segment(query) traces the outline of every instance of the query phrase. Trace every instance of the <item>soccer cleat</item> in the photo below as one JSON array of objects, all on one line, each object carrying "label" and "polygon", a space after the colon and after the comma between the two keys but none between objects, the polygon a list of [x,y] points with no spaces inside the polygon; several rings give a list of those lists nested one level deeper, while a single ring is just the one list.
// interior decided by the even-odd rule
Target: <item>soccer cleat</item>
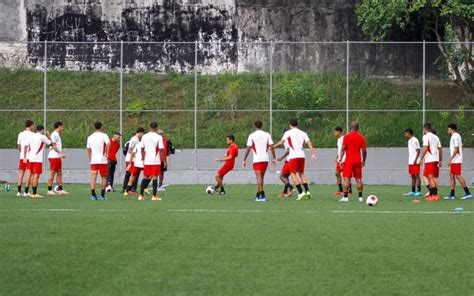
[{"label": "soccer cleat", "polygon": [[362,203],[364,201],[362,197],[359,197],[358,200],[359,203]]},{"label": "soccer cleat", "polygon": [[162,186],[158,188],[157,191],[160,192],[166,191],[166,189]]},{"label": "soccer cleat", "polygon": [[264,197],[256,197],[255,200],[257,202],[265,202],[266,200],[266,198]]},{"label": "soccer cleat", "polygon": [[98,197],[96,196],[91,196],[91,200],[94,201],[98,201]]},{"label": "soccer cleat", "polygon": [[470,199],[474,196],[470,193],[469,194],[465,194],[461,199],[461,200],[465,200]]},{"label": "soccer cleat", "polygon": [[302,193],[298,194],[298,195],[296,200],[298,201],[305,200],[306,198],[306,193]]},{"label": "soccer cleat", "polygon": [[34,199],[38,199],[44,197],[38,194],[34,194],[30,196],[32,197],[30,198]]},{"label": "soccer cleat", "polygon": [[106,196],[102,196],[99,198],[102,202],[103,201],[107,200],[107,197]]},{"label": "soccer cleat", "polygon": [[440,195],[431,195],[426,198],[424,199],[427,201],[438,201],[442,199],[438,196]]},{"label": "soccer cleat", "polygon": [[343,192],[339,191],[338,191],[334,194],[337,195],[343,195]]},{"label": "soccer cleat", "polygon": [[449,195],[443,198],[445,200],[454,200],[455,198],[455,196],[453,195]]},{"label": "soccer cleat", "polygon": [[294,193],[296,190],[297,189],[294,188],[290,189],[287,195],[287,197],[291,197]]},{"label": "soccer cleat", "polygon": [[123,196],[128,196],[130,194],[127,192],[123,192]]},{"label": "soccer cleat", "polygon": [[421,196],[422,194],[422,193],[418,191],[416,192],[415,192],[414,196]]},{"label": "soccer cleat", "polygon": [[161,201],[161,198],[158,196],[154,196],[150,199],[153,201]]},{"label": "soccer cleat", "polygon": [[144,192],[145,194],[149,195],[152,193],[147,189],[145,189]]},{"label": "soccer cleat", "polygon": [[49,191],[48,189],[47,194],[48,195],[52,196],[59,195],[55,192],[53,191]]},{"label": "soccer cleat", "polygon": [[20,192],[17,192],[16,196],[18,197],[22,197],[24,195]]},{"label": "soccer cleat", "polygon": [[304,199],[309,200],[313,197],[312,196],[311,193],[308,191],[306,193],[306,198]]},{"label": "soccer cleat", "polygon": [[227,193],[225,191],[221,191],[220,190],[219,195],[224,195]]},{"label": "soccer cleat", "polygon": [[426,192],[424,196],[426,197],[430,196],[430,192],[428,192],[430,191]]},{"label": "soccer cleat", "polygon": [[279,194],[278,195],[279,198],[284,198],[288,197],[288,195],[284,193],[281,193]]},{"label": "soccer cleat", "polygon": [[22,192],[22,197],[28,197],[29,196],[25,191],[23,194]]},{"label": "soccer cleat", "polygon": [[411,191],[405,194],[402,195],[404,196],[414,196],[417,194],[415,192]]},{"label": "soccer cleat", "polygon": [[143,195],[139,195],[138,200],[139,201],[144,201],[145,200],[145,196]]},{"label": "soccer cleat", "polygon": [[59,190],[57,193],[60,195],[70,195],[70,193],[64,190]]},{"label": "soccer cleat", "polygon": [[349,198],[347,197],[342,197],[342,198],[337,201],[339,202],[349,202]]},{"label": "soccer cleat", "polygon": [[126,191],[127,195],[135,195],[139,194],[135,191],[128,191],[127,193]]}]

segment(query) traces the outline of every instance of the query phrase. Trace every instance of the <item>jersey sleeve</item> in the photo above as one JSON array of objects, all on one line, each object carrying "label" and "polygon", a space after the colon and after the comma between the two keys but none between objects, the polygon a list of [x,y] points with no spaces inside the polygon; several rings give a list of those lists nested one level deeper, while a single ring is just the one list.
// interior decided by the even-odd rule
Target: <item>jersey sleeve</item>
[{"label": "jersey sleeve", "polygon": [[17,145],[20,145],[21,144],[21,140],[20,133],[17,138]]},{"label": "jersey sleeve", "polygon": [[87,138],[87,142],[86,146],[88,149],[91,148],[90,137]]},{"label": "jersey sleeve", "polygon": [[361,147],[365,149],[367,148],[366,141],[365,137],[362,137],[362,140]]},{"label": "jersey sleeve", "polygon": [[108,145],[109,143],[110,145],[110,141],[109,138],[107,134],[104,134],[104,143]]},{"label": "jersey sleeve", "polygon": [[418,140],[414,141],[414,146],[415,150],[418,149],[420,149],[420,144]]},{"label": "jersey sleeve", "polygon": [[282,138],[282,141],[286,141],[289,137],[289,133],[288,132],[289,131],[285,132]]},{"label": "jersey sleeve", "polygon": [[454,147],[459,147],[460,145],[459,137],[453,137],[453,141]]},{"label": "jersey sleeve", "polygon": [[43,135],[42,138],[42,142],[47,145],[51,145],[52,144],[51,140],[49,140],[47,136]]},{"label": "jersey sleeve", "polygon": [[423,146],[425,147],[429,145],[429,143],[428,138],[425,134],[422,139]]},{"label": "jersey sleeve", "polygon": [[236,158],[238,155],[238,148],[237,146],[233,146],[233,147],[230,152],[231,156],[234,158]]},{"label": "jersey sleeve", "polygon": [[164,142],[162,137],[160,137],[158,143],[158,148],[161,149],[159,150],[164,149]]},{"label": "jersey sleeve", "polygon": [[310,142],[310,140],[307,134],[308,133],[304,133],[304,142],[306,143]]},{"label": "jersey sleeve", "polygon": [[273,145],[274,143],[270,134],[269,133],[269,138],[268,143],[269,145]]},{"label": "jersey sleeve", "polygon": [[247,147],[252,147],[252,143],[253,145],[252,141],[252,137],[250,134],[248,137],[247,143]]}]

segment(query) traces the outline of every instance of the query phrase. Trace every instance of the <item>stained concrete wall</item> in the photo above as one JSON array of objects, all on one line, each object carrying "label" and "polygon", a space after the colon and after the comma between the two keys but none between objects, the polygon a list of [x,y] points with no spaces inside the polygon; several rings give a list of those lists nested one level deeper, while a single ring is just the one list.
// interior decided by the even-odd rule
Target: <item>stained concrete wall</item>
[{"label": "stained concrete wall", "polygon": [[[226,151],[222,149],[198,149],[198,170],[194,170],[194,150],[184,150],[170,158],[170,170],[166,175],[167,182],[173,184],[212,184],[215,173],[219,168],[221,164],[214,161],[215,157],[222,157]],[[405,148],[368,148],[368,159],[364,173],[364,180],[366,184],[379,185],[383,184],[398,185],[406,185],[410,181],[407,172],[407,152]],[[318,159],[316,164],[307,159],[307,174],[312,183],[321,184],[334,184],[335,149],[316,149]],[[85,149],[65,149],[66,158],[64,162],[64,180],[68,183],[87,183],[89,176],[87,154]],[[0,154],[0,180],[15,182],[17,176],[18,152],[13,149],[1,149]],[[225,177],[225,182],[236,184],[252,184],[256,181],[250,166],[244,170],[241,166],[244,150],[240,150],[235,170]],[[463,174],[469,184],[474,184],[474,148],[465,148],[464,155]],[[266,183],[279,184],[278,173],[282,163],[276,168],[271,168],[266,177]],[[449,181],[449,170],[445,166],[441,171],[440,183],[446,185]],[[48,164],[42,177],[42,182],[46,181],[47,170]],[[120,181],[123,176],[123,170],[116,174]],[[444,155],[449,155],[449,151],[445,148]],[[278,155],[282,155],[282,151],[277,151]]]}]

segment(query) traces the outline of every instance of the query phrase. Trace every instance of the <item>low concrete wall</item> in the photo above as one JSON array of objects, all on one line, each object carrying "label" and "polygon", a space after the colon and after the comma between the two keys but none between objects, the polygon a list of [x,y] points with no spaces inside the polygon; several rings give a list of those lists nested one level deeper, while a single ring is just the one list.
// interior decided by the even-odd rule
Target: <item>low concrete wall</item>
[{"label": "low concrete wall", "polygon": [[[215,173],[222,164],[215,162],[215,158],[225,155],[225,149],[199,149],[197,157],[197,168],[194,161],[195,157],[194,150],[184,150],[170,157],[169,164],[170,170],[166,175],[166,182],[174,184],[212,184]],[[409,181],[407,170],[407,153],[406,148],[369,148],[368,153],[368,159],[364,173],[364,183],[369,184],[377,184],[406,185]],[[336,149],[316,149],[318,160],[314,163],[308,159],[306,167],[308,177],[312,183],[321,184],[334,184],[334,173]],[[89,177],[87,154],[85,149],[65,149],[66,158],[63,165],[64,169],[64,182],[69,183],[88,183]],[[17,177],[18,152],[13,149],[0,149],[0,180],[14,183]],[[256,182],[250,164],[247,169],[242,169],[241,164],[245,150],[240,150],[235,169],[225,179],[225,183],[238,184],[247,184]],[[464,149],[463,175],[470,185],[474,183],[474,148]],[[270,184],[279,184],[278,172],[281,168],[281,163],[275,168],[271,168],[266,176],[266,182]],[[449,169],[445,167],[441,170],[440,183],[446,185],[449,181]],[[116,180],[122,180],[124,172],[124,164],[116,174]],[[41,179],[45,183],[48,172],[48,164],[46,164]],[[450,152],[445,148],[444,153],[446,159]],[[284,152],[279,150],[276,155],[280,155]]]}]

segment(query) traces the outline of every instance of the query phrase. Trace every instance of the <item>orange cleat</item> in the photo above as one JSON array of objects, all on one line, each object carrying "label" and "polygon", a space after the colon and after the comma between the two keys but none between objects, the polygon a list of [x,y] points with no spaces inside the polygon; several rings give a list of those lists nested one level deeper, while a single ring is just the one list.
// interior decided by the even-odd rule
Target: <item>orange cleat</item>
[{"label": "orange cleat", "polygon": [[135,191],[128,191],[127,194],[130,195],[136,195],[139,194]]},{"label": "orange cleat", "polygon": [[144,195],[141,195],[138,197],[138,201],[144,201],[145,199]]},{"label": "orange cleat", "polygon": [[161,198],[159,196],[155,195],[156,196],[153,196],[151,200],[154,201],[161,201]]},{"label": "orange cleat", "polygon": [[432,195],[432,201],[440,201],[441,199],[442,198],[438,195],[434,195],[433,197]]},{"label": "orange cleat", "polygon": [[334,194],[336,195],[341,195],[344,193],[340,191],[339,191]]}]

